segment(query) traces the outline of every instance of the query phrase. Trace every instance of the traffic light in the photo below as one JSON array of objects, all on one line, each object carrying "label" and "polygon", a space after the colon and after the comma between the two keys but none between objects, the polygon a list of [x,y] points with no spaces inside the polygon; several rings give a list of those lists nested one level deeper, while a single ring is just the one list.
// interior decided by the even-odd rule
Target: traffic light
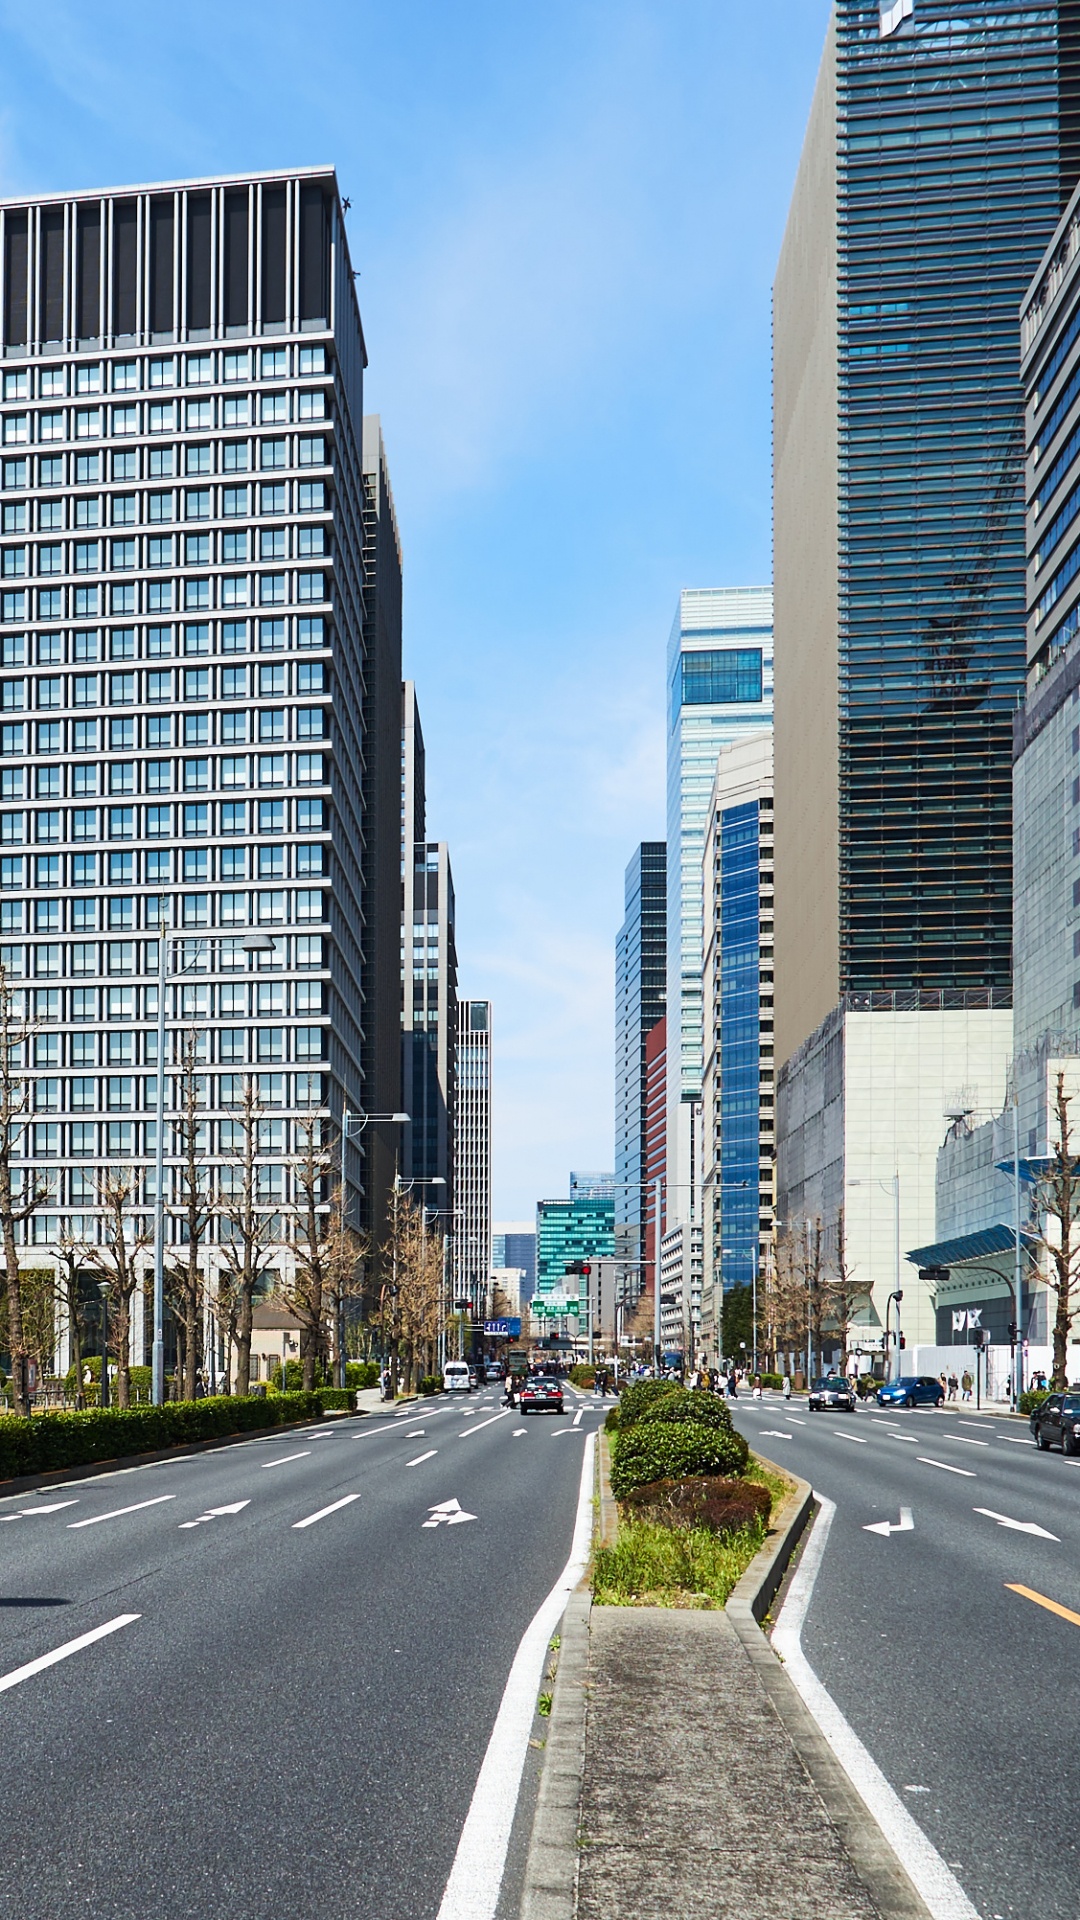
[{"label": "traffic light", "polygon": [[901,1331],[899,1338],[899,1347],[901,1351],[906,1349],[906,1337]]},{"label": "traffic light", "polygon": [[1018,1334],[1018,1327],[1016,1321],[1011,1321],[1008,1326],[1008,1333],[1010,1345],[1015,1346]]}]

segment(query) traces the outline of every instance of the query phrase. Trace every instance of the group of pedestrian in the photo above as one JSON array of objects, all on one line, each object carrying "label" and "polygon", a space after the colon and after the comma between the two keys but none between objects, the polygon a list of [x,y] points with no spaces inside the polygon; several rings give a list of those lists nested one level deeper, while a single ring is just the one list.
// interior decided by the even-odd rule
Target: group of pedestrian
[{"label": "group of pedestrian", "polygon": [[963,1402],[970,1402],[974,1385],[974,1379],[969,1369],[965,1368],[959,1378],[954,1370],[941,1372],[939,1378],[947,1400],[955,1402],[959,1394]]}]

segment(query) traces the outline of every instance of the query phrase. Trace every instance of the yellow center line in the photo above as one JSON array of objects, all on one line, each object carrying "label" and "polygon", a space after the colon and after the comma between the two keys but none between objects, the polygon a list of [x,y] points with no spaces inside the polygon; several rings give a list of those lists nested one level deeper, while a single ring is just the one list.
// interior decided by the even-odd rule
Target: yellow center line
[{"label": "yellow center line", "polygon": [[1007,1589],[1027,1598],[1054,1614],[1080,1627],[1080,1614],[1021,1584],[1006,1583]]}]

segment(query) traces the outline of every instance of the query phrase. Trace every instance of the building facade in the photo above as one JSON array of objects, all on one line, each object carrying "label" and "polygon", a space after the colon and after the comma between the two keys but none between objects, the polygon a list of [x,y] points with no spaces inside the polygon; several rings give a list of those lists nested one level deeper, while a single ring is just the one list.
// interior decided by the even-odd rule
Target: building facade
[{"label": "building facade", "polygon": [[666,991],[668,1098],[666,1190],[667,1221],[695,1218],[699,1143],[696,1137],[702,1079],[702,855],[716,761],[721,749],[772,715],[772,593],[767,587],[684,591],[680,597],[667,652],[667,978]]},{"label": "building facade", "polygon": [[[269,1213],[288,1219],[291,1157],[312,1117],[368,1108],[387,1017],[384,882],[374,793],[365,788],[365,760],[387,729],[385,680],[368,686],[369,648],[388,659],[396,643],[393,606],[377,639],[366,599],[377,544],[365,484],[362,417],[364,344],[337,185],[332,172],[302,171],[5,202],[0,209],[2,403],[0,465],[1,840],[0,958],[7,981],[26,988],[32,1021],[25,1159],[49,1181],[49,1202],[27,1225],[34,1243],[98,1238],[103,1168],[130,1164],[134,1212],[152,1207],[156,1074],[165,1069],[167,1114],[179,1107],[184,1050],[190,1050],[209,1193],[236,1147],[237,1113],[251,1079],[259,1106],[260,1192]],[[345,1156],[353,1217],[380,1205],[360,1147]],[[169,940],[166,1061],[156,1058],[156,976],[159,938]],[[176,1239],[177,1142],[166,1135],[167,1235]],[[240,940],[252,928],[272,936],[272,950],[245,955]],[[218,1222],[205,1232],[210,1266]]]},{"label": "building facade", "polygon": [[469,1297],[475,1318],[486,1319],[492,1260],[491,1182],[491,1003],[486,1000],[464,999],[458,1002],[457,1089],[454,1159],[455,1188],[454,1301]]},{"label": "building facade", "polygon": [[[776,1041],[789,1113],[811,1110],[794,1082],[835,1040],[834,1022],[854,1011],[897,1029],[875,1035],[871,1058],[894,1061],[897,1078],[877,1103],[896,1117],[858,1177],[888,1187],[909,1141],[940,1129],[943,1084],[980,1086],[988,1103],[1011,1001],[1011,725],[1025,670],[1021,399],[1015,333],[1017,307],[1077,175],[1075,9],[1008,0],[980,23],[960,0],[915,0],[912,8],[879,7],[876,0],[836,0],[775,282],[776,881]],[[879,1292],[891,1275],[871,1240],[855,1247],[851,1231],[859,1211],[842,1160],[828,1175],[831,1232],[844,1208],[851,1256]],[[795,1221],[799,1150],[780,1141],[780,1159],[794,1185],[780,1207]],[[929,1164],[900,1187],[925,1196],[934,1188]],[[851,1063],[864,1047],[853,1035],[840,1046]],[[933,1302],[920,1296],[912,1312],[932,1320]],[[926,1018],[926,1038],[913,1042],[912,1021]]]},{"label": "building facade", "polygon": [[773,773],[771,729],[760,729],[720,753],[710,805],[703,869],[704,908],[702,1154],[702,1282],[701,1343],[711,1355],[722,1355],[722,1295],[731,1286],[752,1287],[769,1259],[773,1231],[774,1121],[775,1079],[773,1041]]},{"label": "building facade", "polygon": [[664,1012],[666,987],[666,843],[648,842],[639,845],[625,872],[625,917],[616,942],[616,1071],[615,1138],[616,1218],[621,1255],[629,1265],[642,1259],[642,1224],[647,1201],[645,1192],[647,1036]]},{"label": "building facade", "polygon": [[519,1288],[519,1298],[523,1307],[531,1298],[536,1282],[537,1250],[535,1222],[499,1222],[494,1225],[492,1240],[492,1269],[516,1269],[522,1276]]},{"label": "building facade", "polygon": [[535,1293],[538,1298],[554,1290],[562,1290],[565,1273],[575,1264],[601,1258],[613,1260],[615,1256],[615,1200],[613,1191],[596,1193],[580,1192],[568,1199],[541,1200],[537,1207],[537,1279]]},{"label": "building facade", "polygon": [[405,935],[403,1028],[403,1100],[411,1122],[403,1131],[402,1163],[404,1172],[430,1205],[439,1207],[451,1228],[456,1228],[455,1155],[457,1090],[458,1018],[455,897],[447,844],[422,840],[412,844],[405,879]]},{"label": "building facade", "polygon": [[[655,1301],[660,1240],[663,1231],[667,1134],[666,1014],[652,1028],[646,1040],[646,1092],[645,1197],[641,1275],[642,1284],[637,1306],[637,1327],[652,1336],[655,1323]],[[630,1311],[635,1305],[628,1287],[624,1293],[624,1303]]]}]

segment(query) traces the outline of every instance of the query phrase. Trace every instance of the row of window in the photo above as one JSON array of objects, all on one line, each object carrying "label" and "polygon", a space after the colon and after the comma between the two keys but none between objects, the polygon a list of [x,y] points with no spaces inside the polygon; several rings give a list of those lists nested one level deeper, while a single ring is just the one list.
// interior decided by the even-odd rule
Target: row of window
[{"label": "row of window", "polygon": [[[157,1034],[152,1030],[139,1033],[126,1028],[100,1035],[92,1032],[63,1035],[57,1032],[36,1034],[31,1041],[28,1065],[35,1073],[68,1067],[74,1070],[157,1065]],[[197,1063],[208,1065],[213,1054],[220,1065],[279,1064],[291,1057],[297,1061],[321,1060],[327,1032],[321,1027],[300,1026],[296,1027],[223,1027],[195,1035]],[[92,1098],[84,1081],[72,1081],[72,1110],[84,1110],[97,1104],[96,1093]],[[292,1052],[290,1057],[288,1036],[292,1034]]]},{"label": "row of window", "polygon": [[[112,628],[104,637],[98,628],[74,629],[69,635],[59,631],[30,635],[25,633],[0,635],[0,662],[5,668],[62,665],[66,658],[77,664],[91,664],[106,657],[114,661],[130,661],[143,656],[155,659],[174,657],[178,651],[187,657],[203,657],[219,650],[223,654],[247,653],[252,647],[252,622],[245,620],[220,622],[200,621],[185,623],[178,634],[174,624]],[[254,622],[258,651],[270,653],[323,649],[328,643],[329,631],[322,615],[303,615],[291,620],[277,615]]]},{"label": "row of window", "polygon": [[[158,941],[153,939],[144,941],[52,943],[36,945],[10,944],[0,945],[0,965],[9,981],[32,977],[39,980],[120,978],[155,975],[158,964]],[[189,973],[251,972],[251,957],[244,952],[241,937],[223,939],[210,950],[201,942],[181,943],[179,964]],[[274,949],[254,956],[257,973],[287,970],[291,960],[297,968],[323,965],[323,945],[320,935],[274,935]]]},{"label": "row of window", "polygon": [[[0,766],[0,800],[22,800],[30,796],[33,773],[33,791],[38,800],[59,799],[64,796],[64,773],[68,775],[67,793],[74,799],[93,798],[104,792],[114,795],[133,795],[140,790],[139,772],[142,768],[141,790],[149,794],[169,793],[178,788],[186,792],[208,792],[215,787],[224,790],[325,784],[323,754],[298,753],[227,756],[215,759],[116,761],[103,765],[91,762],[33,768]],[[0,746],[7,728],[0,729]],[[296,763],[290,778],[291,761]]]},{"label": "row of window", "polygon": [[19,713],[32,703],[38,710],[103,706],[124,707],[145,704],[172,704],[179,695],[186,703],[247,698],[253,691],[263,698],[321,695],[328,691],[327,670],[323,662],[301,661],[293,669],[281,662],[260,665],[251,678],[247,665],[222,667],[216,676],[210,668],[186,668],[178,677],[172,669],[155,670],[142,677],[133,672],[114,673],[104,677],[97,674],[71,676],[66,687],[62,676],[0,680],[0,710]]},{"label": "row of window", "polygon": [[31,751],[47,756],[67,751],[78,754],[96,752],[103,747],[114,753],[143,749],[158,751],[176,746],[191,748],[248,744],[254,740],[261,744],[286,742],[291,736],[301,742],[323,740],[327,733],[325,709],[298,707],[249,710],[152,715],[141,721],[132,715],[107,719],[37,722],[30,743],[28,723],[20,722],[0,726],[0,753],[6,758],[22,756]]},{"label": "row of window", "polygon": [[[103,614],[123,616],[209,610],[217,606],[223,610],[253,606],[279,606],[320,602],[328,598],[326,576],[321,572],[300,572],[293,575],[282,573],[223,575],[217,580],[208,577],[177,580],[116,582],[106,587],[39,588],[36,593],[36,607],[31,608],[31,594],[26,588],[4,591],[0,599],[0,617],[6,625],[21,624],[33,618],[43,621],[95,618]],[[199,564],[211,564],[207,557]]]},{"label": "row of window", "polygon": [[283,799],[249,802],[221,802],[216,809],[208,802],[188,803],[174,812],[173,805],[74,809],[67,814],[60,809],[0,812],[0,846],[19,846],[29,843],[55,845],[65,841],[96,842],[106,836],[113,841],[174,838],[179,829],[185,838],[208,838],[213,830],[223,836],[245,835],[256,830],[260,836],[323,831],[327,823],[327,807],[322,799],[299,798],[293,803]]},{"label": "row of window", "polygon": [[324,436],[266,436],[257,439],[257,459],[250,439],[190,443],[179,449],[174,445],[152,445],[111,450],[107,461],[103,452],[41,454],[33,463],[28,455],[4,458],[0,466],[4,491],[22,491],[33,485],[43,490],[97,486],[107,479],[124,484],[141,480],[171,480],[183,474],[189,477],[244,473],[257,469],[264,472],[321,467],[327,464],[327,444]]},{"label": "row of window", "polygon": [[329,849],[318,843],[301,843],[289,848],[271,843],[266,845],[226,847],[215,854],[211,849],[196,847],[174,854],[172,850],[153,850],[141,855],[127,850],[108,854],[86,853],[0,856],[0,889],[18,892],[32,885],[38,891],[64,887],[170,885],[175,878],[187,885],[219,880],[226,884],[249,879],[274,880],[290,877],[303,878],[321,877],[328,871]]},{"label": "row of window", "polygon": [[[242,1110],[246,1085],[253,1082],[258,1105],[264,1109],[293,1109],[303,1113],[322,1104],[325,1078],[317,1071],[201,1075],[195,1078],[196,1105],[202,1110]],[[64,1159],[97,1156],[108,1146],[108,1156],[155,1153],[155,1122],[131,1123],[122,1138],[130,1144],[115,1148],[108,1123],[83,1120],[61,1127],[58,1135],[46,1135],[46,1142],[57,1141],[56,1155],[35,1154],[33,1124],[27,1127],[15,1152],[22,1150],[24,1158],[55,1157]],[[156,1105],[156,1080],[119,1076],[89,1082],[102,1090],[103,1101],[89,1105],[88,1112],[153,1112]],[[70,1110],[60,1099],[61,1080],[41,1079],[28,1082],[35,1113],[59,1113]],[[182,1083],[178,1077],[167,1086],[168,1103],[174,1107],[180,1098]],[[170,1127],[165,1146],[180,1152]]]},{"label": "row of window", "polygon": [[118,360],[106,363],[79,360],[70,366],[54,361],[10,370],[4,373],[3,400],[8,403],[35,398],[50,399],[72,394],[77,396],[98,394],[110,389],[114,392],[169,389],[178,385],[200,386],[246,382],[256,374],[261,380],[288,378],[293,368],[299,378],[326,374],[326,351],[322,345],[300,346],[264,348],[254,358],[250,348],[220,353],[205,351],[185,356],[181,362],[176,355]]},{"label": "row of window", "polygon": [[0,898],[0,935],[6,937],[31,931],[40,934],[57,934],[66,931],[76,936],[100,930],[134,932],[140,925],[148,931],[175,926],[194,929],[225,927],[305,925],[325,920],[328,898],[321,890],[299,889],[294,893],[284,890],[261,892],[185,893],[175,898],[171,895],[113,896],[102,900],[37,898],[30,900]]},{"label": "row of window", "polygon": [[[130,527],[142,522],[160,524],[182,519],[190,522],[221,518],[278,517],[294,511],[300,514],[326,511],[326,484],[321,481],[278,481],[252,485],[189,488],[179,493],[174,489],[136,493],[74,496],[70,502],[70,519],[67,514],[68,498],[38,500],[35,527],[41,533],[61,531],[69,524],[76,529],[92,529],[106,525]],[[2,503],[2,530],[5,535],[28,533],[34,529],[34,501],[16,500]]]},{"label": "row of window", "polygon": [[131,402],[106,407],[67,407],[5,413],[0,420],[0,436],[5,447],[92,439],[107,434],[117,437],[184,432],[209,432],[219,428],[227,431],[255,425],[279,426],[293,423],[323,422],[328,418],[327,393],[321,388],[201,398],[187,401]]},{"label": "row of window", "polygon": [[[92,540],[3,547],[0,551],[0,576],[8,582],[29,576],[54,577],[69,574],[94,574],[106,569],[115,572],[246,563],[257,559],[261,562],[325,557],[330,549],[323,525],[295,527],[273,526],[256,530],[225,531],[216,537],[209,533],[122,538],[109,541]],[[116,496],[116,503],[133,497]]]},{"label": "row of window", "polygon": [[[154,1112],[158,1095],[156,1076],[124,1074],[115,1076],[86,1076],[34,1078],[28,1081],[33,1112],[39,1114],[122,1112]],[[290,1032],[294,1037],[293,1061],[321,1061],[326,1031],[323,1027],[287,1029],[259,1029],[260,1040],[256,1059],[263,1064],[285,1064],[290,1058],[287,1041]],[[169,1104],[174,1107],[183,1096],[182,1076],[174,1078]],[[226,1077],[241,1085],[245,1076],[240,1073]],[[236,1064],[242,1064],[245,1056],[238,1055]],[[239,1030],[246,1037],[247,1029]]]},{"label": "row of window", "polygon": [[[173,1019],[196,1019],[315,1015],[323,1012],[323,983],[317,980],[290,981],[263,978],[241,981],[172,982],[167,1011]],[[157,982],[146,986],[62,987],[16,988],[12,995],[12,1013],[14,1020],[28,1020],[36,1026],[60,1024],[66,1014],[69,1024],[83,1025],[101,1022],[122,1022],[128,1025],[157,1018]],[[322,965],[322,936],[297,936],[297,965]],[[305,963],[300,950],[315,949],[315,958]]]}]

